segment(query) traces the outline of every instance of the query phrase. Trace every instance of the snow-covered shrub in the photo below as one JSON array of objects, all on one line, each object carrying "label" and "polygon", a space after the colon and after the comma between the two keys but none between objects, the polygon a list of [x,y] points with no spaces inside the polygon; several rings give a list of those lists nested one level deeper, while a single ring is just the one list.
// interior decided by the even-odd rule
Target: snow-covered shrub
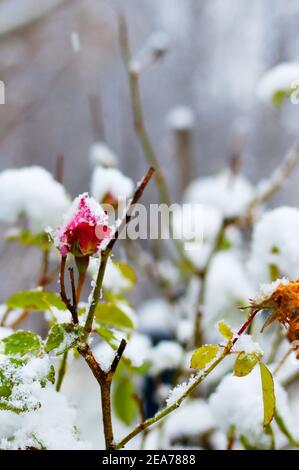
[{"label": "snow-covered shrub", "polygon": [[[95,142],[90,148],[91,194],[83,193],[71,200],[64,186],[42,167],[3,170],[0,174],[0,222],[15,227],[6,234],[6,243],[19,242],[24,250],[28,247],[41,251],[42,261],[36,285],[8,296],[0,306],[0,449],[98,449],[117,450],[125,448],[270,449],[297,448],[299,429],[292,412],[299,407],[291,386],[298,381],[299,335],[299,208],[293,207],[267,208],[268,200],[282,185],[299,160],[298,143],[266,181],[251,183],[241,172],[236,157],[222,172],[186,181],[182,178],[181,205],[171,206],[170,239],[140,240],[123,239],[127,226],[136,223],[134,209],[153,178],[156,183],[160,203],[169,208],[171,204],[166,180],[145,126],[139,93],[139,75],[167,52],[166,36],[162,34],[151,38],[135,57],[128,57],[129,46],[123,51],[129,78],[136,134],[149,164],[149,169],[137,185],[117,168],[118,158],[104,142]],[[273,101],[289,95],[289,82],[297,76],[297,64],[284,64],[264,78],[260,86],[260,95]],[[183,174],[188,157],[183,148],[186,136],[189,145],[197,124],[192,110],[187,107],[174,107],[166,121],[180,141],[182,153],[180,170]],[[32,331],[22,329],[29,318]],[[117,214],[112,218],[106,204]],[[36,318],[43,322],[42,329],[37,325]]]}]

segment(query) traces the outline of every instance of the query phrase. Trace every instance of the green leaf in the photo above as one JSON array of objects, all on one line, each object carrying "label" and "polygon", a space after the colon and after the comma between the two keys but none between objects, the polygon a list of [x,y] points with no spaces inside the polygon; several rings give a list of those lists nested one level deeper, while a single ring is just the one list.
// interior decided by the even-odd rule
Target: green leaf
[{"label": "green leaf", "polygon": [[135,390],[133,383],[128,376],[123,376],[118,379],[114,390],[113,399],[114,405],[114,409],[119,419],[127,425],[131,425],[136,415],[137,409],[137,404],[134,398]]},{"label": "green leaf", "polygon": [[290,432],[286,424],[281,416],[276,410],[275,416],[275,420],[281,432],[286,436],[292,446],[299,447],[299,441],[296,440]]},{"label": "green leaf", "polygon": [[45,349],[47,353],[55,349],[55,355],[60,355],[76,345],[78,341],[84,330],[81,326],[68,323],[61,323],[63,324],[58,324],[52,327],[50,331],[47,339]]},{"label": "green leaf", "polygon": [[58,295],[53,292],[47,291],[37,290],[39,291],[25,291],[14,294],[8,299],[6,303],[8,308],[19,308],[32,311],[42,311],[49,310],[53,306],[60,310],[66,310],[66,307]]},{"label": "green leaf", "polygon": [[269,273],[271,281],[274,281],[280,277],[280,271],[278,267],[273,263],[271,264],[269,264]]},{"label": "green leaf", "polygon": [[275,414],[275,409],[276,407],[275,402],[274,383],[272,375],[268,368],[260,361],[260,371],[262,386],[263,401],[264,409],[264,417],[263,422],[264,426],[268,426],[271,422]]},{"label": "green leaf", "polygon": [[18,242],[24,246],[34,246],[41,249],[41,250],[48,251],[50,250],[50,244],[48,235],[44,232],[37,234],[32,234],[29,230],[23,229],[13,233],[9,233],[5,238],[6,241],[13,242]]},{"label": "green leaf", "polygon": [[38,356],[42,351],[42,347],[41,342],[39,336],[32,332],[28,331],[18,331],[0,341],[0,353],[5,355],[22,356],[27,355]]},{"label": "green leaf", "polygon": [[214,345],[203,345],[194,352],[192,356],[191,361],[190,367],[196,369],[202,369],[206,367],[206,365],[210,363],[217,355],[219,349],[218,346]]},{"label": "green leaf", "polygon": [[250,354],[243,352],[241,352],[237,357],[234,367],[234,375],[240,377],[246,376],[247,375],[251,372],[258,361],[259,359],[257,355],[255,354]]},{"label": "green leaf", "polygon": [[279,89],[273,94],[271,98],[272,102],[273,105],[279,108],[281,107],[284,100],[284,99],[289,98],[292,92],[292,89]]},{"label": "green leaf", "polygon": [[133,288],[136,282],[136,277],[135,273],[132,268],[128,265],[124,263],[118,262],[114,262],[114,263],[119,270],[120,270],[122,275],[128,282],[128,287],[124,289],[125,291],[130,290]]},{"label": "green leaf", "polygon": [[95,313],[95,318],[96,322],[100,324],[103,323],[108,325],[114,327],[121,329],[134,329],[134,324],[132,320],[122,307],[121,302],[117,305],[111,302],[106,302],[97,305]]},{"label": "green leaf", "polygon": [[114,333],[109,329],[103,325],[96,327],[96,332],[104,341],[108,343],[111,348],[115,350],[117,349],[117,345],[118,341]]},{"label": "green leaf", "polygon": [[223,321],[222,321],[218,323],[218,329],[220,333],[225,339],[230,340],[232,339],[234,334],[233,333],[229,325],[228,325]]}]

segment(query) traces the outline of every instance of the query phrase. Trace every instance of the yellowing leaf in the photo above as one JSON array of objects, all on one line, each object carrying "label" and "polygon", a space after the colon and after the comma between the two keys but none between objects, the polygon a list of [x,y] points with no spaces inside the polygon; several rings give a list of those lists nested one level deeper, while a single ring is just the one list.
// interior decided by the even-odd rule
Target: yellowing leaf
[{"label": "yellowing leaf", "polygon": [[218,346],[214,345],[203,345],[194,352],[192,356],[191,361],[190,367],[196,369],[202,369],[206,367],[206,365],[210,363],[216,356],[218,352]]},{"label": "yellowing leaf", "polygon": [[222,321],[218,323],[218,329],[220,333],[225,339],[230,340],[233,338],[233,333],[229,325],[228,325],[223,321]]},{"label": "yellowing leaf", "polygon": [[273,378],[271,373],[267,367],[260,361],[260,370],[262,386],[263,401],[264,407],[264,417],[263,422],[264,426],[268,426],[272,420],[275,414],[275,410],[276,406],[275,404],[274,383]]},{"label": "yellowing leaf", "polygon": [[248,375],[252,370],[258,361],[258,356],[255,354],[250,354],[243,352],[241,352],[237,357],[234,368],[234,375],[240,377],[242,377]]}]

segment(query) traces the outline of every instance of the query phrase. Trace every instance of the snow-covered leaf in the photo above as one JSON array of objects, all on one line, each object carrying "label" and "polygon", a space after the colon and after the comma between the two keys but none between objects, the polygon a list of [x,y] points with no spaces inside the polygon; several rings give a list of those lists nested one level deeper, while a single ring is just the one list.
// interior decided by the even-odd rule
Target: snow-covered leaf
[{"label": "snow-covered leaf", "polygon": [[45,348],[46,352],[49,352],[55,350],[55,354],[58,355],[62,354],[69,349],[76,345],[79,338],[83,332],[83,327],[76,325],[68,323],[61,323],[63,324],[58,324],[51,328],[47,339]]},{"label": "snow-covered leaf", "polygon": [[39,336],[32,332],[26,331],[18,331],[0,341],[0,354],[10,355],[15,356],[22,356],[26,355],[37,356],[41,353],[42,345]]},{"label": "snow-covered leaf", "polygon": [[190,367],[196,369],[202,369],[206,367],[206,365],[210,363],[217,355],[219,349],[218,346],[214,345],[203,345],[194,352],[192,356],[191,361]]},{"label": "snow-covered leaf", "polygon": [[260,371],[262,386],[263,401],[264,409],[264,416],[263,423],[265,427],[270,424],[275,414],[275,409],[276,407],[275,402],[274,383],[272,375],[268,368],[260,361]]},{"label": "snow-covered leaf", "polygon": [[40,405],[36,394],[37,390],[45,387],[47,382],[53,382],[54,378],[54,367],[50,363],[47,357],[35,357],[20,359],[10,357],[0,362],[0,410],[7,410],[19,413],[37,409]]},{"label": "snow-covered leaf", "polygon": [[255,354],[248,354],[244,352],[241,352],[237,357],[234,367],[234,375],[240,377],[242,377],[248,375],[252,370],[258,361],[258,356]]}]

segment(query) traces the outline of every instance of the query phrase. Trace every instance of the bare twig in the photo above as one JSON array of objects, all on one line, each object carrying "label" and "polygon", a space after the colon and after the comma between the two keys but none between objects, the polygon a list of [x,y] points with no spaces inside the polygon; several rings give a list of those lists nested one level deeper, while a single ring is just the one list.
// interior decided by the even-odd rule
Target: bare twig
[{"label": "bare twig", "polygon": [[[74,323],[78,323],[77,306],[76,304],[72,304],[68,297],[66,293],[65,280],[66,257],[61,257],[60,274],[59,278],[60,284],[60,295],[62,300],[71,314]],[[73,284],[71,270],[70,272],[72,287],[73,290]],[[73,300],[76,299],[76,297],[73,297]]]},{"label": "bare twig", "polygon": [[78,301],[76,291],[75,281],[74,274],[74,270],[71,266],[69,269],[72,293],[72,315],[73,321],[76,325],[78,322]]},{"label": "bare twig", "polygon": [[299,161],[299,141],[297,141],[286,155],[284,159],[280,165],[276,168],[268,180],[262,188],[257,194],[252,201],[250,205],[251,209],[255,207],[264,203],[273,196],[273,194],[279,190],[283,185],[285,181],[297,165]]},{"label": "bare twig", "polygon": [[135,69],[130,66],[132,59],[127,24],[125,16],[120,14],[118,17],[118,28],[120,48],[123,60],[128,76],[132,109],[133,113],[135,131],[148,163],[156,170],[156,182],[160,197],[160,201],[170,206],[170,199],[165,179],[148,134],[144,124],[144,120],[142,107],[139,88],[139,76]]},{"label": "bare twig", "polygon": [[101,394],[102,408],[104,432],[105,438],[106,450],[114,450],[114,440],[111,407],[111,388],[113,377],[126,346],[127,342],[123,339],[119,346],[109,371],[104,371],[96,360],[88,344],[78,347],[78,352],[83,356],[100,386]]}]

